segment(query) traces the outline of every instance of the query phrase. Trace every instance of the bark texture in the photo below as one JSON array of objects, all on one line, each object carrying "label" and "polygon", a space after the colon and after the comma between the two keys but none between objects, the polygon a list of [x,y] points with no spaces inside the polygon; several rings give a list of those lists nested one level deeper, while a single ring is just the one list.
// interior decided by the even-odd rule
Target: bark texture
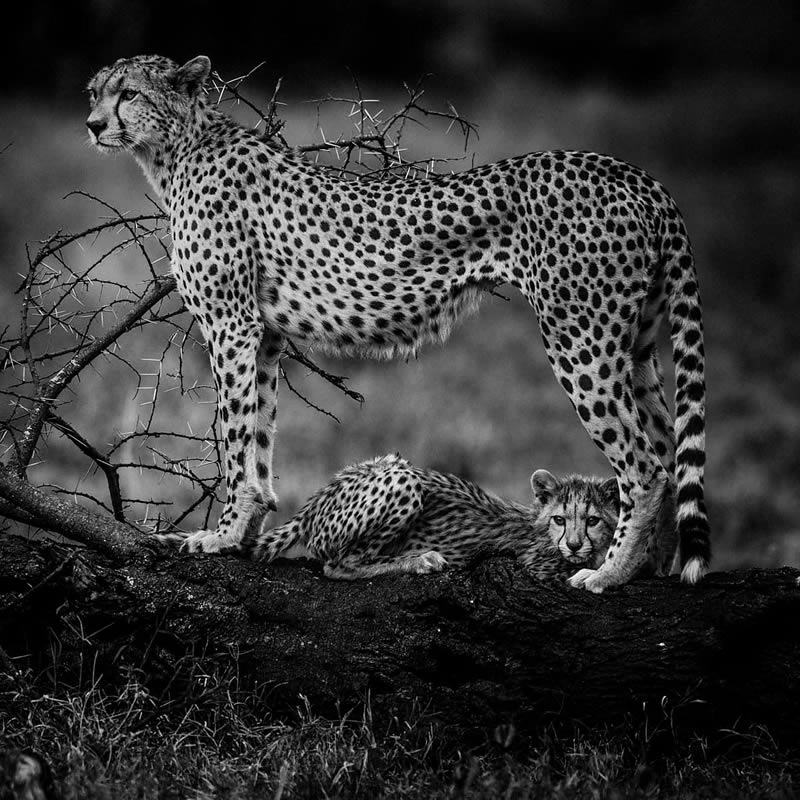
[{"label": "bark texture", "polygon": [[418,699],[445,724],[469,731],[513,722],[517,727],[562,720],[610,724],[644,713],[702,728],[727,726],[738,720],[767,724],[775,736],[800,737],[800,572],[789,568],[713,574],[696,587],[682,586],[676,578],[642,580],[601,596],[530,578],[512,559],[492,558],[465,572],[452,571],[438,576],[400,576],[350,583],[327,581],[315,567],[283,563],[264,567],[233,556],[181,555],[169,550],[142,548],[124,565],[98,553],[7,537],[0,542],[0,641],[6,666],[52,669],[51,642],[58,640],[60,676],[99,675],[112,682],[134,669],[151,688],[170,696],[190,691],[199,668],[237,669],[241,685],[263,692],[264,702],[275,710],[296,708],[300,692],[318,709],[349,709],[369,696],[374,711],[391,713]]}]

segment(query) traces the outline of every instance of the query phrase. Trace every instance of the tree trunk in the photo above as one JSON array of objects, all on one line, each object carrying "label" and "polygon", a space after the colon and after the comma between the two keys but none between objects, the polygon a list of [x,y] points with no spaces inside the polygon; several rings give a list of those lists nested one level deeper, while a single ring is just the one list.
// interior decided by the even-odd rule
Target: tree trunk
[{"label": "tree trunk", "polygon": [[682,586],[676,578],[642,580],[600,596],[529,578],[514,560],[494,557],[465,572],[453,571],[434,576],[401,576],[349,583],[326,580],[315,567],[283,563],[265,566],[230,556],[183,555],[164,549],[139,548],[136,556],[122,566],[97,553],[7,537],[0,541],[0,641],[6,666],[50,668],[52,635],[59,640],[58,668],[62,678],[92,672],[112,682],[133,666],[152,690],[171,696],[190,688],[194,668],[236,668],[244,688],[267,687],[263,700],[274,710],[297,707],[300,692],[319,710],[351,708],[369,696],[374,713],[393,713],[418,699],[445,724],[472,731],[512,722],[518,727],[563,720],[611,724],[642,712],[697,727],[726,726],[739,719],[765,724],[778,737],[800,735],[800,592],[797,569],[761,570],[710,575],[696,587]]}]

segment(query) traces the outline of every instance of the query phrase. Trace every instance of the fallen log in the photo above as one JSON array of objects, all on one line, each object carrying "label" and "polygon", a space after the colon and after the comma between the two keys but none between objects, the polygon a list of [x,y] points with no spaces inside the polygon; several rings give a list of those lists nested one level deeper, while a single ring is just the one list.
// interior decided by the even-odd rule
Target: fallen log
[{"label": "fallen log", "polygon": [[711,574],[699,586],[683,586],[676,578],[640,580],[601,596],[530,578],[513,559],[491,558],[466,571],[430,576],[395,576],[353,583],[327,581],[316,567],[282,562],[264,566],[233,556],[182,555],[163,548],[142,548],[124,565],[90,550],[69,551],[60,546],[6,536],[0,543],[0,644],[7,669],[52,670],[52,642],[57,639],[59,675],[103,677],[110,684],[133,669],[150,688],[168,698],[190,690],[198,668],[237,669],[242,687],[260,692],[272,710],[295,708],[302,693],[316,709],[351,708],[369,696],[374,712],[395,712],[415,700],[457,730],[483,730],[513,722],[517,728],[560,719],[607,725],[643,713],[669,716],[696,727],[722,727],[741,721],[765,724],[774,735],[795,740],[800,732],[800,571],[788,568]]}]

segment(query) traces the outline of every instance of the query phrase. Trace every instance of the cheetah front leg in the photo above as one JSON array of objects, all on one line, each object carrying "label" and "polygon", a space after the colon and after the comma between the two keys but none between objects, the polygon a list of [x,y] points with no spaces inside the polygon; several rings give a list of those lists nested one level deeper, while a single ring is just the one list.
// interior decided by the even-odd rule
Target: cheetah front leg
[{"label": "cheetah front leg", "polygon": [[267,328],[262,337],[256,356],[257,407],[255,445],[256,474],[261,488],[261,497],[266,511],[277,511],[277,497],[273,488],[273,469],[272,465],[276,426],[279,368],[279,362],[285,346],[285,339]]},{"label": "cheetah front leg", "polygon": [[595,593],[602,593],[605,589],[621,585],[638,575],[655,570],[655,556],[648,544],[656,539],[662,518],[662,510],[669,497],[669,481],[663,468],[659,465],[654,467],[648,478],[640,474],[625,474],[620,481],[620,518],[605,560],[598,569],[582,569],[567,580],[570,585],[577,588],[584,588]]},{"label": "cheetah front leg", "polygon": [[656,570],[657,549],[653,545],[658,539],[664,504],[669,498],[669,477],[642,424],[636,404],[631,358],[623,356],[611,362],[613,369],[606,362],[593,370],[584,368],[584,360],[577,354],[570,362],[564,357],[551,359],[554,371],[569,395],[588,433],[603,452],[616,473],[620,492],[620,517],[604,563],[596,570],[582,569],[569,579],[570,585],[598,593],[615,586],[620,586],[641,573]]},{"label": "cheetah front leg", "polygon": [[[218,414],[221,436],[224,445],[227,489],[226,501],[216,530],[202,530],[192,533],[174,533],[159,537],[163,541],[176,542],[189,551],[217,552],[239,546],[253,516],[258,523],[264,516],[264,486],[268,488],[267,502],[275,503],[271,488],[271,466],[268,459],[260,462],[265,452],[271,457],[271,434],[274,430],[274,391],[270,401],[268,388],[264,389],[264,414],[270,421],[261,432],[269,439],[262,446],[258,444],[258,405],[260,388],[272,386],[270,378],[262,384],[257,379],[257,354],[265,339],[262,324],[244,313],[237,317],[230,314],[225,325],[210,330],[206,336],[217,392]],[[264,350],[273,353],[274,339],[269,338]],[[277,369],[277,356],[272,361],[264,360]],[[259,475],[259,463],[262,463],[263,480]]]}]

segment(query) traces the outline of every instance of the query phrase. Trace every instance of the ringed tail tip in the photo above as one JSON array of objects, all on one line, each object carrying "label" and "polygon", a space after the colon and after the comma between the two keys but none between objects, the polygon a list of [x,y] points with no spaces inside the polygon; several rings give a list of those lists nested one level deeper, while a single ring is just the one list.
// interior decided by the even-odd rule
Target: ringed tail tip
[{"label": "ringed tail tip", "polygon": [[699,556],[694,556],[689,559],[684,566],[681,572],[681,582],[692,585],[698,583],[708,571],[708,560]]}]

